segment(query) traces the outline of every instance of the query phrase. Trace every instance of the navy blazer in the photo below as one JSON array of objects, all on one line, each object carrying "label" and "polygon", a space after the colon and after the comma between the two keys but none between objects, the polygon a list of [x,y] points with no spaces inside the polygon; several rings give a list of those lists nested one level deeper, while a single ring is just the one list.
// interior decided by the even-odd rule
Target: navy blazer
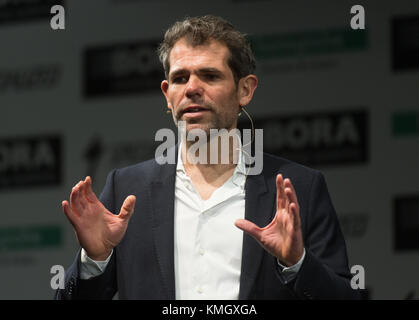
[{"label": "navy blazer", "polygon": [[[331,201],[323,175],[317,171],[276,156],[264,154],[263,170],[261,174],[247,177],[245,188],[245,218],[264,228],[274,217],[276,206],[276,176],[279,172],[286,178],[290,178],[295,188],[300,206],[301,223],[306,255],[297,277],[286,285],[281,279],[276,259],[262,248],[251,236],[244,233],[240,282],[239,299],[345,299],[360,298],[359,291],[351,289],[346,247],[336,214]],[[174,197],[176,170],[176,164],[160,165],[153,159],[127,168],[114,170],[109,174],[100,199],[107,209],[117,214],[127,196],[132,194],[137,198],[135,208],[124,237],[116,247],[109,263],[103,274],[88,280],[80,280],[80,250],[75,260],[66,273],[65,288],[56,292],[56,299],[111,299],[117,291],[120,299],[175,299],[174,240]]]}]

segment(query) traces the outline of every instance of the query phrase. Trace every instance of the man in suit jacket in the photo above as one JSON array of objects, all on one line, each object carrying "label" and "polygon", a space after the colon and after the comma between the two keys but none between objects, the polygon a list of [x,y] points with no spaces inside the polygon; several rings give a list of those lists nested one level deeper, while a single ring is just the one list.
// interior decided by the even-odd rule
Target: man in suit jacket
[{"label": "man in suit jacket", "polygon": [[[278,157],[263,154],[263,171],[256,175],[248,175],[243,162],[243,151],[239,148],[238,163],[231,160],[237,150],[230,146],[228,163],[192,163],[186,155],[193,143],[182,139],[179,149],[174,147],[167,152],[177,154],[176,164],[160,164],[162,159],[155,159],[111,172],[99,200],[92,191],[90,176],[73,187],[69,202],[63,201],[63,211],[74,227],[82,249],[67,272],[65,288],[57,291],[57,299],[111,299],[117,291],[120,299],[313,299],[358,298],[359,293],[351,288],[345,243],[323,177],[319,172]],[[238,115],[251,100],[257,85],[257,77],[253,74],[255,66],[253,54],[245,37],[224,20],[213,16],[187,18],[168,29],[159,51],[166,75],[161,87],[175,122],[186,121],[186,132],[201,130],[209,136],[210,129],[236,129]]]}]

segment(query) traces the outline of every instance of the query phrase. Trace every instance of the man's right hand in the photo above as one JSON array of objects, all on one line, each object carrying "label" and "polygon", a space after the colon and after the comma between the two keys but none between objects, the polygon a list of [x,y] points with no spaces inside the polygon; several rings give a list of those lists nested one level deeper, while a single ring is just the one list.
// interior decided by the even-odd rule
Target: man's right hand
[{"label": "man's right hand", "polygon": [[89,176],[84,181],[80,181],[77,185],[73,187],[70,197],[70,204],[67,200],[62,202],[62,207],[65,214],[74,228],[80,245],[91,259],[101,261],[105,260],[109,256],[113,249],[122,239],[125,234],[129,220],[134,210],[136,198],[132,195],[128,196],[125,200],[121,208],[119,215],[115,215],[106,209],[102,203],[98,200],[91,187],[93,182]]}]

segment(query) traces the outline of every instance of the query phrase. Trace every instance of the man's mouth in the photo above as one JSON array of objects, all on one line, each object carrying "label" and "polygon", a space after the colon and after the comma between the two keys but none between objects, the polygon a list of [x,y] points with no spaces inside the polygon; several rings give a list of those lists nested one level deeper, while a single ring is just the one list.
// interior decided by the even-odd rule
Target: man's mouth
[{"label": "man's mouth", "polygon": [[204,117],[206,113],[212,111],[208,108],[195,105],[191,106],[190,106],[182,110],[181,117],[182,117],[187,121],[197,121],[203,117]]},{"label": "man's mouth", "polygon": [[209,109],[204,107],[198,106],[190,106],[186,108],[185,108],[182,113],[184,114],[186,113],[190,114],[202,112],[207,111],[209,111]]}]

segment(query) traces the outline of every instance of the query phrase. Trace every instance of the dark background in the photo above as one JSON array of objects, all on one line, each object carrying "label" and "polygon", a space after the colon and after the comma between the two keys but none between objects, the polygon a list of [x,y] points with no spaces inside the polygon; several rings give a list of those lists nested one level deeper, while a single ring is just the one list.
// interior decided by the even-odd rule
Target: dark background
[{"label": "dark background", "polygon": [[[61,1],[7,0],[0,3],[0,299],[51,299],[50,270],[53,265],[69,266],[76,253],[77,245],[71,226],[61,211],[61,200],[68,198],[72,186],[86,175],[93,176],[95,192],[100,193],[109,170],[153,157],[155,148],[154,134],[161,128],[175,129],[160,90],[160,83],[164,76],[154,50],[167,28],[174,22],[186,16],[213,14],[222,16],[248,35],[256,54],[259,86],[248,109],[257,127],[263,129],[265,150],[318,169],[324,173],[347,243],[350,265],[362,265],[365,269],[366,299],[415,299],[419,297],[419,178],[419,1],[308,1],[207,1],[119,0]],[[52,30],[50,7],[56,4],[63,5],[66,13],[65,30]],[[366,30],[351,30],[351,6],[363,4],[366,20]],[[242,116],[242,125],[250,124],[247,118]]]}]

